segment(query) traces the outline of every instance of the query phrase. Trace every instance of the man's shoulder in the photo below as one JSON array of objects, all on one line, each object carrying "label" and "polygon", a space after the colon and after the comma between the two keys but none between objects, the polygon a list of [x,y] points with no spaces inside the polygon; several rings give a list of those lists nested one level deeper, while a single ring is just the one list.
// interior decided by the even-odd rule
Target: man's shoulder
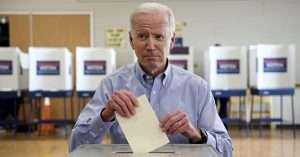
[{"label": "man's shoulder", "polygon": [[114,72],[107,76],[110,77],[117,77],[127,75],[125,76],[130,75],[132,75],[134,72],[134,65],[136,64],[129,64],[125,65],[121,67]]},{"label": "man's shoulder", "polygon": [[173,76],[172,83],[178,84],[180,86],[188,87],[192,89],[202,90],[208,91],[210,88],[208,82],[200,76],[189,71],[183,69],[179,67],[173,66],[172,65]]},{"label": "man's shoulder", "polygon": [[182,80],[189,80],[189,82],[194,83],[196,82],[201,83],[206,83],[206,80],[205,80],[200,76],[190,71],[188,71],[180,67],[178,67],[174,65],[172,65],[173,72],[173,76],[176,77],[177,77]]},{"label": "man's shoulder", "polygon": [[131,75],[134,75],[134,64],[127,64],[129,65],[125,65],[121,67],[115,71],[107,75],[103,80],[104,81],[112,80],[115,81],[125,80],[133,76]]}]

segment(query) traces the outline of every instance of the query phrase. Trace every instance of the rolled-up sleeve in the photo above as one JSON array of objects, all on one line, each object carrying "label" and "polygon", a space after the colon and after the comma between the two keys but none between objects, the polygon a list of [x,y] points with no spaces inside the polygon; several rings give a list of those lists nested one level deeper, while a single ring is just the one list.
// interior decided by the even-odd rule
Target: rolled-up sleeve
[{"label": "rolled-up sleeve", "polygon": [[105,108],[105,104],[106,104],[112,92],[110,85],[108,81],[109,80],[103,80],[98,88],[97,88],[95,93],[93,97],[86,106],[81,112],[77,121],[73,129],[72,130],[69,143],[69,150],[70,152],[76,149],[76,147],[82,144],[92,144],[101,143],[104,136],[107,130],[111,127],[114,122],[104,122],[102,119],[100,115],[101,111]]},{"label": "rolled-up sleeve", "polygon": [[198,127],[202,129],[206,132],[208,137],[207,141],[207,145],[208,144],[212,146],[224,157],[231,157],[232,155],[232,149],[233,151],[231,139],[223,123],[218,114],[213,96],[207,83],[206,82],[202,85],[206,88],[200,88],[203,90],[198,92],[202,93],[202,96],[203,100],[202,98],[201,104],[199,110],[199,114]]}]

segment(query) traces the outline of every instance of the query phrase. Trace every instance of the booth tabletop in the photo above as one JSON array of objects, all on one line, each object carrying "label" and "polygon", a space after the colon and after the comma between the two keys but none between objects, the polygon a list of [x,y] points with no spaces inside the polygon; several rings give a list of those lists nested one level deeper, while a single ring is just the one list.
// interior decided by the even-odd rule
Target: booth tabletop
[{"label": "booth tabletop", "polygon": [[251,90],[250,90],[252,95],[262,95],[266,96],[279,95],[294,95],[295,91],[295,89],[293,88],[289,88],[273,89],[261,89],[251,88]]},{"label": "booth tabletop", "polygon": [[246,96],[246,89],[234,89],[236,90],[230,89],[232,90],[212,90],[213,95],[216,97],[224,97],[239,96]]}]

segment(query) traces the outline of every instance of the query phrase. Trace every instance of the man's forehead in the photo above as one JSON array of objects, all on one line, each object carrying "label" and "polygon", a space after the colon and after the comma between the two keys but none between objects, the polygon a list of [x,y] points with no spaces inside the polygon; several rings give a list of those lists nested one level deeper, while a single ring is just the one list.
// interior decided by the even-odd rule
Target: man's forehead
[{"label": "man's forehead", "polygon": [[133,29],[136,30],[145,30],[149,29],[154,30],[158,30],[165,31],[169,29],[169,24],[167,20],[161,19],[158,17],[149,18],[145,17],[137,17],[133,25]]},{"label": "man's forehead", "polygon": [[150,27],[152,26],[146,27],[148,26],[136,26],[133,28],[133,32],[138,33],[136,34],[142,33],[146,33],[161,34],[165,34],[169,32],[169,27],[166,25],[159,25],[161,26]]},{"label": "man's forehead", "polygon": [[136,14],[133,18],[133,22],[136,23],[144,23],[142,22],[157,23],[168,24],[169,22],[168,17],[166,13],[159,11],[161,12],[154,13],[156,12],[140,12]]}]

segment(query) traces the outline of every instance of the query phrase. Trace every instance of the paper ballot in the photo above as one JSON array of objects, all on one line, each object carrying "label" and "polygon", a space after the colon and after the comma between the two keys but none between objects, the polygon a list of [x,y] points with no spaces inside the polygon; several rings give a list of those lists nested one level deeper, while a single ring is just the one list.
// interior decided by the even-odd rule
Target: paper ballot
[{"label": "paper ballot", "polygon": [[124,133],[131,148],[134,153],[147,153],[152,151],[170,142],[166,134],[161,130],[159,126],[159,122],[152,108],[145,95],[144,95],[137,98],[138,102],[138,107],[134,108],[136,109],[136,114],[133,116],[129,118],[121,117],[121,116],[117,114],[116,117],[120,125],[122,130]]}]

